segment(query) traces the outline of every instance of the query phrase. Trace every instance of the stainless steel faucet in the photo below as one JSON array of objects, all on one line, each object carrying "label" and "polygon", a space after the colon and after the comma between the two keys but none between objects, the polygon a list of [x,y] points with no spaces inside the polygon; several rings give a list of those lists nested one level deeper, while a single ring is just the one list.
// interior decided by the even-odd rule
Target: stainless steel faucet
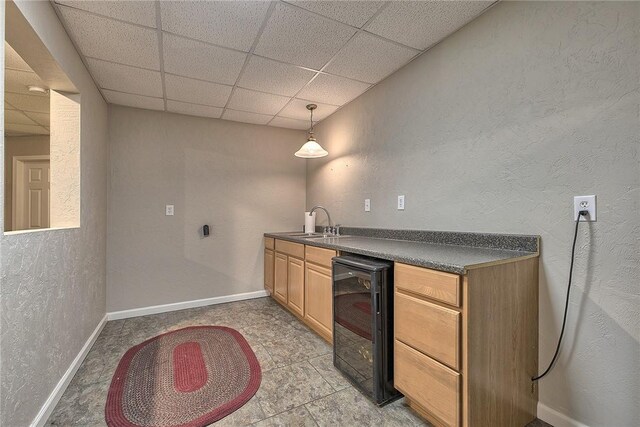
[{"label": "stainless steel faucet", "polygon": [[309,216],[312,216],[313,212],[318,209],[320,209],[324,211],[327,217],[329,224],[328,230],[328,234],[333,235],[335,235],[335,232],[332,223],[330,215],[327,209],[322,206],[318,205],[312,208],[309,213]]}]

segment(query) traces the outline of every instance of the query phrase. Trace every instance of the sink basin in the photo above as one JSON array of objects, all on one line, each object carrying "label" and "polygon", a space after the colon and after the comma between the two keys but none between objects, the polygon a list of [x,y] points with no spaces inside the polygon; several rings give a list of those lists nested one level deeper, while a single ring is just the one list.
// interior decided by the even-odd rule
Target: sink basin
[{"label": "sink basin", "polygon": [[309,238],[314,238],[323,237],[323,234],[321,233],[287,233],[286,235],[290,237]]},{"label": "sink basin", "polygon": [[328,235],[326,237],[321,233],[306,233],[298,232],[300,233],[293,232],[295,233],[286,233],[287,238],[288,237],[293,237],[307,239],[334,239],[344,237],[349,237],[345,235],[336,236]]}]

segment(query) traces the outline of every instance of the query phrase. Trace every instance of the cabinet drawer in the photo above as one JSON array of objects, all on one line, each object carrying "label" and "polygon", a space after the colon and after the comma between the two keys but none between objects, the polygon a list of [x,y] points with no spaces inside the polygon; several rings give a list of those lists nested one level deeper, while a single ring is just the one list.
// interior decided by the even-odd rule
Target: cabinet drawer
[{"label": "cabinet drawer", "polygon": [[337,251],[333,250],[306,245],[305,248],[305,260],[323,266],[327,267],[331,267],[331,259],[336,256],[336,252]]},{"label": "cabinet drawer", "polygon": [[276,251],[302,259],[304,259],[304,245],[302,244],[276,239],[275,242],[275,249]]},{"label": "cabinet drawer", "polygon": [[396,289],[400,289],[411,292],[439,301],[459,307],[460,305],[460,276],[405,264],[395,263],[394,280]]},{"label": "cabinet drawer", "polygon": [[460,374],[396,340],[394,351],[394,381],[395,387],[408,397],[426,409],[430,415],[437,417],[438,421],[447,426],[458,426],[460,422]]},{"label": "cabinet drawer", "polygon": [[395,338],[412,347],[459,371],[460,320],[461,314],[455,310],[443,307],[411,296],[396,292],[394,300],[394,312]]},{"label": "cabinet drawer", "polygon": [[275,247],[274,238],[266,237],[265,238],[265,248],[273,250]]}]

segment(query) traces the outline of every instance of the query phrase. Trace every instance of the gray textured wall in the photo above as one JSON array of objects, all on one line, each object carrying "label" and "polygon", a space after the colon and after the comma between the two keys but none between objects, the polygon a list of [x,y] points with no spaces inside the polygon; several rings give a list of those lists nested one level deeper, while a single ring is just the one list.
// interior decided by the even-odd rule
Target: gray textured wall
[{"label": "gray textured wall", "polygon": [[[15,1],[55,58],[82,93],[82,194],[82,228],[33,232],[14,235],[0,235],[0,360],[0,389],[1,395],[0,426],[24,426],[30,423],[68,367],[105,314],[106,296],[106,215],[107,163],[107,108],[56,16],[49,2]],[[0,32],[4,33],[4,1],[0,5]],[[4,65],[0,69],[0,82],[4,82]],[[4,43],[0,55],[4,64]]]},{"label": "gray textured wall", "polygon": [[[554,371],[540,383],[540,402],[590,426],[629,426],[638,424],[640,392],[639,346],[640,334],[640,230],[638,218],[640,186],[638,93],[640,82],[640,3],[505,2],[500,4],[317,126],[317,139],[330,153],[328,159],[309,161],[307,179],[307,208],[319,203],[328,207],[334,220],[345,225],[541,234],[542,240],[540,295],[540,366],[545,365],[552,356],[561,323],[573,229],[572,196],[596,193],[598,197],[598,222],[581,226],[567,333],[562,354]],[[398,194],[406,194],[406,211],[395,210]],[[363,212],[363,199],[371,198],[372,212]]]},{"label": "gray textured wall", "polygon": [[[305,197],[305,161],[292,156],[304,140],[304,132],[233,122],[110,106],[110,173],[108,243],[108,311],[113,311],[255,291],[263,289],[263,233],[268,230],[283,231],[302,228]],[[198,230],[205,223],[211,226],[211,236],[202,240]],[[165,204],[175,204],[175,216],[165,216]]]}]

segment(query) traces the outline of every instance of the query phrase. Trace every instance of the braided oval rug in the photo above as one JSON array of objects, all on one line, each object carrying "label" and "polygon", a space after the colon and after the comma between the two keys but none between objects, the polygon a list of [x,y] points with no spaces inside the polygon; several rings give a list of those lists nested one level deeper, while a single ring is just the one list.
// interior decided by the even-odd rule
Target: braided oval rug
[{"label": "braided oval rug", "polygon": [[195,326],[169,332],[150,339],[128,350],[119,363],[109,388],[105,410],[106,423],[112,427],[198,427],[210,424],[230,414],[245,404],[258,390],[261,380],[261,369],[256,357],[248,343],[237,330],[220,326]]}]

